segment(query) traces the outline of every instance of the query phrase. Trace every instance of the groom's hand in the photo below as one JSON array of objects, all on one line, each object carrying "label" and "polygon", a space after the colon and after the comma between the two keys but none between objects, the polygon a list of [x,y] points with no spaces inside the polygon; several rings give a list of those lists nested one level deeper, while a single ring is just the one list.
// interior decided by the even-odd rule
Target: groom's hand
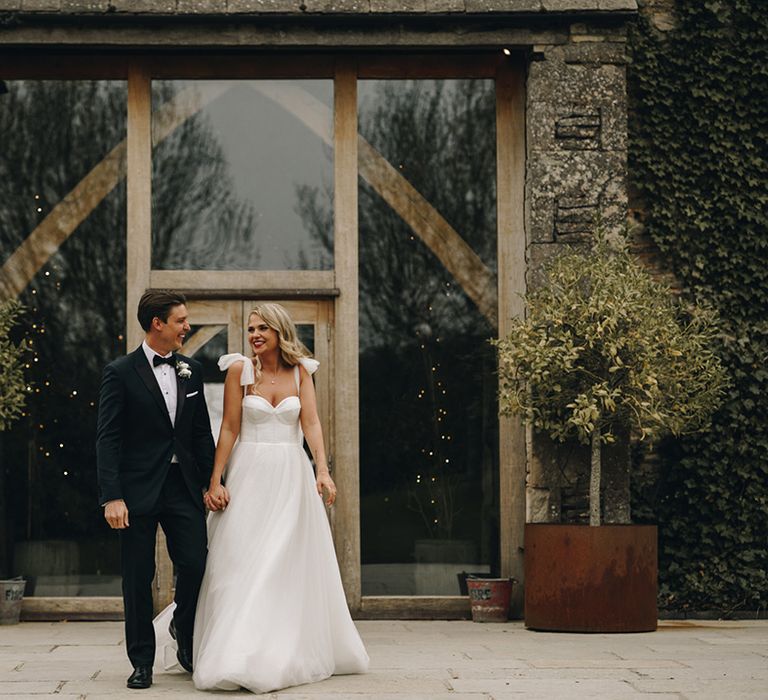
[{"label": "groom's hand", "polygon": [[129,527],[128,509],[124,500],[120,499],[107,502],[104,509],[104,516],[111,528],[116,529],[124,529]]}]

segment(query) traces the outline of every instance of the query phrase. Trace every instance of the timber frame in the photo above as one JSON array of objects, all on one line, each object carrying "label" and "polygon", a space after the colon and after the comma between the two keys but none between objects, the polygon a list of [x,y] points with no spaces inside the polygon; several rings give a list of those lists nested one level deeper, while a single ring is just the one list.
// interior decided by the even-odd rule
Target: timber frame
[{"label": "timber frame", "polygon": [[[4,79],[106,79],[127,81],[127,288],[128,348],[137,346],[143,336],[132,312],[144,290],[151,287],[180,287],[193,299],[301,298],[324,299],[333,304],[334,333],[334,367],[345,367],[345,382],[333,385],[329,402],[333,413],[334,473],[340,492],[349,495],[339,501],[332,518],[337,554],[349,605],[356,617],[468,617],[469,608],[466,597],[365,597],[361,595],[358,403],[358,261],[357,257],[358,177],[357,79],[369,78],[488,78],[496,80],[498,282],[496,314],[500,336],[508,332],[510,319],[523,314],[526,265],[525,194],[526,146],[525,142],[526,58],[521,52],[506,55],[497,49],[485,51],[425,51],[401,53],[255,52],[135,53],[51,51],[17,51],[0,54],[0,77]],[[154,271],[151,266],[151,79],[177,79],[326,78],[334,80],[334,269],[326,271]],[[523,528],[526,518],[526,475],[527,455],[525,431],[516,420],[500,418],[500,573],[523,582]],[[120,598],[33,599],[24,601],[25,619],[119,617],[123,607]],[[159,547],[156,604],[166,603],[173,570],[163,548]],[[522,613],[522,585],[514,588],[513,616]]]}]

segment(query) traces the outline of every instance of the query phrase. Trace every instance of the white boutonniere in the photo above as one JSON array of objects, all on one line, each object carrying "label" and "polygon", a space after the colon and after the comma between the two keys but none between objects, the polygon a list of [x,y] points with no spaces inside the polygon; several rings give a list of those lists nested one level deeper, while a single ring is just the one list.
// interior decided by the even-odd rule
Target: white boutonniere
[{"label": "white boutonniere", "polygon": [[179,360],[176,363],[176,368],[178,376],[183,379],[188,379],[192,373],[189,364],[183,361]]}]

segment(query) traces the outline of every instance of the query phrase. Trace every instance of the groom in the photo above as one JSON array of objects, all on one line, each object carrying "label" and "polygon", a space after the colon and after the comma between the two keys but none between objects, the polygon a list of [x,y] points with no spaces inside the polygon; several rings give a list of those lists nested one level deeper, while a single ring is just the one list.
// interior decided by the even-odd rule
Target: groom
[{"label": "groom", "polygon": [[179,663],[188,671],[192,671],[192,637],[196,604],[207,557],[207,540],[203,494],[211,474],[215,449],[203,389],[201,364],[177,353],[190,329],[184,295],[166,290],[149,290],[139,299],[138,319],[146,335],[141,347],[106,366],[101,383],[96,446],[99,497],[109,526],[119,530],[120,537],[127,654],[134,668],[126,687],[134,689],[151,687],[155,647],[153,620],[152,582],[155,571],[155,544],[157,527],[160,523],[167,538],[168,551],[176,569],[175,610],[170,632],[177,639]]}]

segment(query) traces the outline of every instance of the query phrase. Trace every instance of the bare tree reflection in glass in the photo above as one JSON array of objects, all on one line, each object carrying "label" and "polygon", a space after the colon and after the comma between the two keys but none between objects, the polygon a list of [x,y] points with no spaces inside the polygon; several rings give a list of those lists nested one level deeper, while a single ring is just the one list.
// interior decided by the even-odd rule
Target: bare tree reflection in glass
[{"label": "bare tree reflection in glass", "polygon": [[[116,555],[96,534],[102,526],[96,506],[94,441],[96,400],[102,365],[125,350],[125,188],[122,182],[114,189],[107,187],[102,202],[54,254],[19,297],[28,309],[24,331],[33,349],[28,370],[30,396],[25,420],[16,426],[7,442],[6,492],[8,509],[2,516],[9,553],[14,542],[36,539],[88,539],[94,568],[116,568]],[[5,260],[91,168],[125,137],[125,83],[91,82],[9,82],[9,93],[0,99],[0,242]],[[13,565],[10,555],[2,565],[6,571]]]},{"label": "bare tree reflection in glass", "polygon": [[[153,267],[160,269],[256,269],[259,255],[256,243],[256,218],[252,203],[238,199],[228,162],[208,117],[203,113],[198,113],[185,120],[166,138],[154,147],[152,179],[153,209],[153,235],[152,258]],[[172,82],[153,82],[153,106],[158,107],[172,100],[181,88]]]},{"label": "bare tree reflection in glass", "polygon": [[[414,561],[414,540],[422,538],[471,540],[479,546],[479,561],[493,563],[496,557],[497,502],[496,497],[498,423],[495,416],[494,358],[485,340],[496,332],[463,290],[461,280],[449,274],[432,252],[403,220],[403,212],[394,211],[370,185],[361,181],[359,192],[360,361],[361,383],[361,485],[364,564]],[[495,96],[491,81],[454,80],[446,81],[360,81],[359,120],[361,135],[376,148],[454,228],[492,271],[496,271]],[[329,208],[319,191],[302,191],[303,214],[320,240],[330,225]]]},{"label": "bare tree reflection in glass", "polygon": [[[58,248],[49,249],[51,238],[35,242],[47,249],[33,252],[34,258],[48,261],[19,295],[28,310],[23,331],[34,348],[28,370],[30,394],[26,419],[18,423],[5,441],[5,507],[0,514],[0,537],[7,547],[0,560],[0,573],[28,573],[35,551],[61,554],[63,577],[76,582],[50,594],[119,594],[117,550],[97,506],[94,451],[96,406],[102,367],[126,351],[125,330],[126,195],[124,162],[103,181],[93,177],[103,159],[126,139],[126,86],[125,82],[85,81],[9,81],[7,94],[0,96],[0,263],[4,263],[46,218],[55,215],[57,205],[88,175],[88,201],[72,200],[67,215],[80,208],[81,223]],[[174,146],[183,156],[184,176],[163,182],[158,191],[158,205],[172,207],[178,227],[201,217],[200,192],[189,185],[195,181],[197,164],[211,176],[204,193],[216,201],[230,201],[226,176],[215,165],[219,161],[215,142],[192,121],[175,138]],[[222,241],[228,226],[248,226],[248,214],[233,201],[227,209],[233,215],[217,223]],[[169,235],[168,255],[187,244]],[[114,591],[97,582],[112,572]],[[188,243],[195,254],[223,254],[196,248],[194,239]],[[31,545],[43,541],[48,549],[36,549]],[[224,255],[232,254],[223,242]],[[90,576],[91,588],[82,583]],[[124,148],[115,151],[124,159]]]}]

